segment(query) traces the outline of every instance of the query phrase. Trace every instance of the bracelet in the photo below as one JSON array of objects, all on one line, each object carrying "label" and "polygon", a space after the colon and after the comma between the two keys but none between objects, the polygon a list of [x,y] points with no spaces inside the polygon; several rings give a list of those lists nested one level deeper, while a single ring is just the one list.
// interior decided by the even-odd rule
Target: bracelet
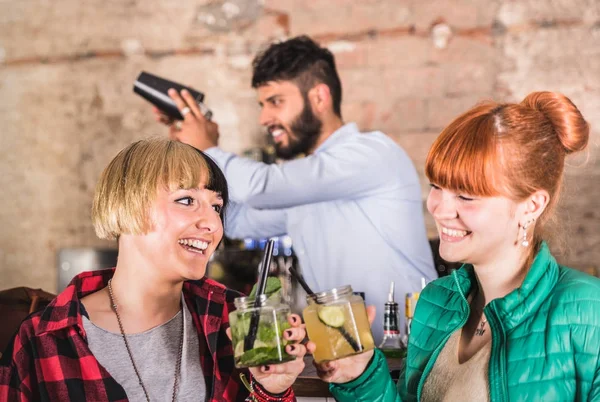
[{"label": "bracelet", "polygon": [[256,381],[253,376],[250,376],[250,380],[249,387],[250,394],[246,401],[256,402],[260,401],[269,402],[291,402],[295,400],[291,387],[284,392],[280,394],[273,394],[266,390],[261,384]]}]

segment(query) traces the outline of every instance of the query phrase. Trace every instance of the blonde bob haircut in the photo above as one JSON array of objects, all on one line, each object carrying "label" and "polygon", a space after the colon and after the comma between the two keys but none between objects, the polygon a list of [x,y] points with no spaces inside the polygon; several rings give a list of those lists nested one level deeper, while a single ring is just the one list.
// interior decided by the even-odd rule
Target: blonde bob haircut
[{"label": "blonde bob haircut", "polygon": [[152,227],[149,216],[150,208],[156,199],[159,188],[164,188],[171,192],[180,189],[196,188],[200,183],[205,183],[205,188],[219,193],[223,199],[224,205],[220,216],[223,220],[225,207],[228,201],[227,183],[221,170],[208,156],[196,149],[183,143],[165,138],[150,138],[135,142],[119,152],[102,173],[96,187],[92,210],[92,220],[97,236],[103,239],[117,239],[122,234],[146,234]]}]

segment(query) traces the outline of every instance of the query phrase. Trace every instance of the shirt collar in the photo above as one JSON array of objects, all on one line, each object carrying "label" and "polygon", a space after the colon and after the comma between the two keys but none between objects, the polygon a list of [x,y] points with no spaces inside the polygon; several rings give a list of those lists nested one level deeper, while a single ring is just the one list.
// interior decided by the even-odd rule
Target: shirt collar
[{"label": "shirt collar", "polygon": [[[108,281],[113,277],[115,268],[84,272],[75,276],[64,290],[46,306],[41,315],[39,324],[36,329],[36,336],[48,332],[59,331],[69,327],[75,327],[81,334],[85,333],[82,322],[81,299],[86,296],[102,289],[108,285]],[[226,287],[210,279],[204,278],[200,280],[184,282],[183,292],[187,300],[197,297],[220,304],[226,303]],[[195,311],[198,315],[210,314],[210,311]]]},{"label": "shirt collar", "polygon": [[84,272],[74,277],[67,287],[54,299],[53,299],[43,311],[40,317],[40,322],[36,330],[36,335],[40,335],[46,332],[58,331],[70,327],[75,327],[84,333],[82,321],[80,299],[107,286],[109,280],[114,274],[114,268],[110,269]]},{"label": "shirt collar", "polygon": [[354,135],[360,133],[357,126],[355,122],[350,122],[352,123],[347,123],[332,133],[314,152],[314,154],[324,151],[333,146],[337,143],[349,136]]}]

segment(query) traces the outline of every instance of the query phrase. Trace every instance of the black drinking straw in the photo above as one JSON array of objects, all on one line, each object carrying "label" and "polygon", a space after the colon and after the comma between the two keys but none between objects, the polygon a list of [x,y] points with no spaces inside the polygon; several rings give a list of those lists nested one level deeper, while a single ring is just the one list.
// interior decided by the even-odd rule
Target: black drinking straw
[{"label": "black drinking straw", "polygon": [[261,307],[261,296],[265,294],[267,279],[274,247],[274,240],[270,239],[266,245],[261,265],[262,267],[259,275],[255,297],[254,307],[256,310],[252,313],[249,330],[244,340],[244,350],[247,351],[252,349],[256,338],[260,316],[260,312],[257,308]]},{"label": "black drinking straw", "polygon": [[[297,271],[294,267],[289,267],[289,271],[293,278],[294,277],[309,296],[318,304],[322,304],[317,301],[317,298],[314,293],[305,281],[303,277]],[[362,350],[362,348],[351,335],[347,332],[343,326],[339,327],[331,327],[337,329],[344,338],[350,345],[355,352],[358,352]]]}]

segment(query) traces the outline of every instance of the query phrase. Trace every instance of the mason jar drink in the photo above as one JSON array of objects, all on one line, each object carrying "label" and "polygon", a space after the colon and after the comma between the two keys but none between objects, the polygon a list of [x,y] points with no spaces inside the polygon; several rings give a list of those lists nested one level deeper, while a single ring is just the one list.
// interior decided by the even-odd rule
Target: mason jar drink
[{"label": "mason jar drink", "polygon": [[[259,296],[260,306],[255,308],[255,298],[241,297],[234,300],[236,310],[229,314],[235,365],[239,368],[281,363],[295,359],[295,357],[286,353],[285,348],[288,342],[283,337],[283,332],[291,327],[288,321],[290,310],[288,305],[281,303],[280,298],[269,299],[266,295]],[[253,334],[250,330],[252,323],[256,323],[256,330]]]},{"label": "mason jar drink", "polygon": [[307,296],[308,306],[304,309],[303,314],[308,336],[317,346],[313,356],[314,360],[318,363],[334,360],[373,349],[375,346],[363,299],[359,295],[354,295],[350,285]]}]

